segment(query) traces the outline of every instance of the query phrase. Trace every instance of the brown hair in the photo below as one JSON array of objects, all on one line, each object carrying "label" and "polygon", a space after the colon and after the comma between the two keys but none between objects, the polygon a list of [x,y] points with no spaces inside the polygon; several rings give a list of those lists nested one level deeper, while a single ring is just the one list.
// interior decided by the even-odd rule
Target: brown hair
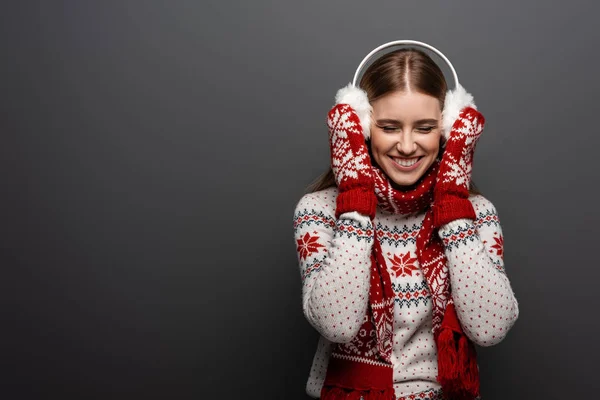
[{"label": "brown hair", "polygon": [[[386,54],[378,59],[367,68],[360,81],[360,87],[367,93],[370,103],[381,97],[393,92],[411,90],[435,97],[439,100],[441,109],[443,110],[447,88],[447,84],[440,68],[428,55],[418,49],[401,49]],[[307,193],[319,191],[336,185],[333,172],[330,168],[307,187]],[[471,179],[469,187],[469,194],[482,194]]]}]

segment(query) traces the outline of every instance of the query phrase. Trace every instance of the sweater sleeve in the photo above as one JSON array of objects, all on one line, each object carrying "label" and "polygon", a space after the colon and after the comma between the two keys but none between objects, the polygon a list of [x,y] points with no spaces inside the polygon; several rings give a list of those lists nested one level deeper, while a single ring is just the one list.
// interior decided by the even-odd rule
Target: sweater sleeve
[{"label": "sweater sleeve", "polygon": [[343,213],[335,220],[335,194],[331,189],[320,192],[304,195],[297,205],[294,214],[294,233],[302,283],[302,301],[303,313],[310,324],[324,337],[332,342],[345,343],[351,341],[358,332],[364,320],[368,304],[368,294],[370,286],[370,258],[373,241],[373,227],[370,218],[355,212]]},{"label": "sweater sleeve", "polygon": [[518,304],[505,270],[503,256],[503,237],[497,210],[491,202],[481,195],[472,195],[470,199],[475,209],[476,220],[466,219],[458,219],[440,227],[438,233],[444,244],[451,284],[452,295],[459,320],[466,334],[472,341],[480,346],[491,346],[502,341],[517,319],[519,312]]}]

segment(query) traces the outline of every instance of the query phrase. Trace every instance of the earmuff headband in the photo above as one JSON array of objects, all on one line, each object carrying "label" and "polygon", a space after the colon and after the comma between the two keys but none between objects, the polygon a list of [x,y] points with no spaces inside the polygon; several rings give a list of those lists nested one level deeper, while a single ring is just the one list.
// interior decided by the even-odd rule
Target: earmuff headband
[{"label": "earmuff headband", "polygon": [[362,70],[371,58],[380,51],[390,47],[407,45],[407,47],[419,47],[427,49],[434,52],[436,54],[447,64],[452,74],[455,83],[454,88],[459,86],[458,76],[452,64],[444,54],[436,48],[428,44],[419,41],[409,40],[396,40],[381,45],[371,51],[362,61],[359,65],[354,75],[353,82],[353,86],[358,86],[358,82],[359,78],[362,74]]},{"label": "earmuff headband", "polygon": [[356,71],[354,77],[353,82],[342,88],[337,92],[335,100],[336,104],[348,104],[353,107],[359,118],[365,139],[370,140],[370,129],[372,108],[369,102],[366,92],[357,86],[357,82],[361,76],[366,64],[380,51],[393,46],[419,47],[430,50],[440,57],[446,64],[451,72],[455,83],[454,89],[447,91],[445,98],[442,116],[442,130],[444,139],[448,139],[449,134],[453,123],[459,115],[460,110],[467,106],[477,108],[473,100],[473,96],[464,89],[459,83],[457,74],[453,66],[446,56],[434,47],[422,42],[411,40],[396,40],[380,45],[369,53],[362,61]]}]

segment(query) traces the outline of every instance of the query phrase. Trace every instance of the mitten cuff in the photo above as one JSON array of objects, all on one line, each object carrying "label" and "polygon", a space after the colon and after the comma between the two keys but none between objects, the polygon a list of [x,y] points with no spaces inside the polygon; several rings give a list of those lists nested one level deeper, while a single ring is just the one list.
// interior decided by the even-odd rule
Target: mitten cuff
[{"label": "mitten cuff", "polygon": [[450,222],[458,219],[465,218],[475,220],[476,216],[473,205],[469,199],[455,197],[443,200],[436,204],[434,201],[433,220],[433,225],[437,228]]},{"label": "mitten cuff", "polygon": [[361,188],[356,188],[346,191],[340,192],[337,197],[336,202],[336,211],[335,215],[337,219],[342,214],[346,212],[356,211],[373,219],[375,216],[377,203],[377,199],[374,190],[365,190]]}]

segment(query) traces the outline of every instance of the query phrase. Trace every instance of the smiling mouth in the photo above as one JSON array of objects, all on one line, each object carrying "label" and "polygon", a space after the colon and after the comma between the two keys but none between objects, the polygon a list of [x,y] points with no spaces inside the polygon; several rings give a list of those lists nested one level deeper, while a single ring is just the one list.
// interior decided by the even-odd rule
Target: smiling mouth
[{"label": "smiling mouth", "polygon": [[408,159],[390,156],[390,157],[394,163],[395,164],[400,167],[405,168],[410,168],[415,166],[423,157],[424,156],[415,157]]}]

